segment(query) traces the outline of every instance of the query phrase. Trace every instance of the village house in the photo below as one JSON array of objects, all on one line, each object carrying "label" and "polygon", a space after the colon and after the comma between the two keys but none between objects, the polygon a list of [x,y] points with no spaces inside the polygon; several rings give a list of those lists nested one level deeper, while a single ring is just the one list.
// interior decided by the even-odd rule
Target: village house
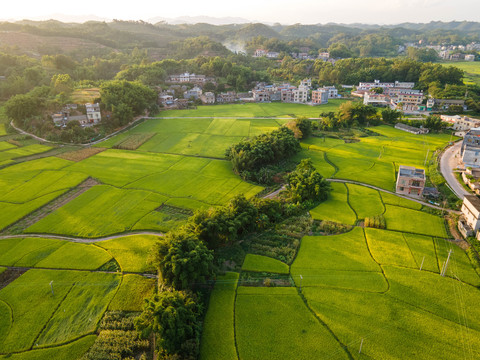
[{"label": "village house", "polygon": [[465,167],[472,167],[476,168],[480,167],[480,128],[475,128],[468,131],[465,135],[462,144],[460,152],[461,157]]},{"label": "village house", "polygon": [[400,165],[396,185],[396,193],[406,195],[417,198],[421,198],[422,197],[426,179],[425,174],[425,170],[409,166]]},{"label": "village house", "polygon": [[88,121],[88,123],[93,124],[98,124],[101,120],[101,114],[100,107],[99,103],[92,104],[88,103],[86,105],[85,103],[86,110],[86,114]]},{"label": "village house", "polygon": [[466,56],[465,54],[465,61],[467,61],[471,62],[475,61],[475,55],[471,54],[467,54]]},{"label": "village house", "polygon": [[158,99],[158,103],[161,105],[166,106],[170,106],[174,104],[174,98],[171,94],[163,93],[159,95]]},{"label": "village house", "polygon": [[78,105],[74,104],[68,104],[58,113],[51,115],[51,117],[56,127],[57,126],[64,127],[70,122],[74,121],[78,121],[81,126],[92,126],[98,124],[101,120],[101,112],[99,103],[93,104],[88,103],[84,105],[87,113],[83,114],[78,110]]},{"label": "village house", "polygon": [[253,97],[255,102],[271,102],[270,96],[270,92],[267,90],[254,90],[252,91]]},{"label": "village house", "polygon": [[208,80],[213,81],[215,80],[213,79],[207,79],[205,75],[197,75],[193,73],[191,74],[187,72],[186,73],[175,75],[171,75],[167,78],[166,82],[169,83],[191,83],[199,85],[201,85],[205,84]]},{"label": "village house", "polygon": [[321,60],[326,61],[330,58],[330,56],[329,52],[319,52],[319,53],[317,58]]},{"label": "village house", "polygon": [[473,128],[475,128],[480,127],[480,119],[475,119],[464,116],[460,116],[456,115],[455,117],[452,116],[448,118],[448,121],[446,115],[442,115],[441,117],[442,121],[448,122],[453,124],[452,128],[457,131],[467,131]]},{"label": "village house", "polygon": [[184,92],[184,99],[192,99],[196,100],[199,99],[202,94],[202,89],[197,86],[194,86],[193,88]]},{"label": "village house", "polygon": [[269,51],[266,55],[267,58],[275,59],[279,57],[280,55],[280,53],[279,52],[275,52]]},{"label": "village house", "polygon": [[334,99],[338,98],[338,91],[335,86],[323,86],[322,89],[326,91],[327,91],[329,100],[330,99]]},{"label": "village house", "polygon": [[363,104],[366,105],[370,105],[380,107],[385,107],[389,106],[390,102],[386,94],[378,94],[374,92],[368,92],[364,94],[363,100]]},{"label": "village house", "polygon": [[217,103],[233,103],[236,101],[237,97],[237,95],[235,91],[229,91],[227,92],[223,92],[217,95],[217,100],[216,98]]},{"label": "village house", "polygon": [[253,57],[265,57],[267,55],[267,51],[263,49],[256,49],[254,53]]},{"label": "village house", "polygon": [[313,90],[312,93],[312,104],[315,105],[327,104],[329,96],[328,95],[328,91],[325,89],[319,88],[321,89]]},{"label": "village house", "polygon": [[464,198],[461,210],[462,214],[459,220],[458,224],[458,228],[464,237],[472,236],[476,234],[480,228],[480,199],[475,195],[466,195]]},{"label": "village house", "polygon": [[200,98],[203,104],[214,104],[215,102],[215,94],[212,92],[206,92],[200,96]]},{"label": "village house", "polygon": [[427,134],[429,131],[429,129],[427,128],[418,128],[401,123],[397,123],[394,128],[404,131],[417,135],[423,134]]},{"label": "village house", "polygon": [[432,110],[430,109],[445,110],[449,110],[451,106],[461,106],[463,110],[467,110],[467,108],[464,100],[444,99],[428,99],[427,104],[427,109]]}]

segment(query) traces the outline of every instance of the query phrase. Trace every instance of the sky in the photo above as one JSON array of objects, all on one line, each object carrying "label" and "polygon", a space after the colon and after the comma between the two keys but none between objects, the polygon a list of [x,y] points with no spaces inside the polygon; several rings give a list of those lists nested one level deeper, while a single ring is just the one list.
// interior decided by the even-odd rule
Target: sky
[{"label": "sky", "polygon": [[340,23],[389,24],[408,22],[452,21],[480,21],[480,0],[474,0],[244,0],[240,1],[216,0],[184,0],[177,2],[157,0],[114,1],[108,0],[84,0],[80,2],[61,0],[15,0],[3,5],[0,15],[0,19],[40,19],[51,18],[53,14],[78,15],[94,15],[99,18],[130,20],[147,20],[157,17],[173,18],[183,16],[239,17],[254,21],[288,24],[298,23],[311,24],[335,22]]}]

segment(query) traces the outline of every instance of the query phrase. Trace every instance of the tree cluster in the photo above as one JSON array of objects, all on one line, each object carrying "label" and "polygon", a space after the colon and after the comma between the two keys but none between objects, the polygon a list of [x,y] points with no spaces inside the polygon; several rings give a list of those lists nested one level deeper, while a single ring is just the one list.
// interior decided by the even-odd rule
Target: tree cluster
[{"label": "tree cluster", "polygon": [[293,202],[306,203],[308,202],[314,204],[326,200],[331,189],[330,183],[326,181],[313,165],[311,159],[303,159],[293,172],[288,175],[287,180],[287,190],[291,199]]},{"label": "tree cluster", "polygon": [[294,132],[286,127],[282,127],[269,133],[260,135],[250,139],[244,140],[239,143],[232,145],[226,152],[226,158],[232,162],[234,172],[246,179],[256,178],[255,175],[261,169],[269,165],[273,164],[290,157],[295,154],[300,150],[300,146],[299,142],[295,137]]}]

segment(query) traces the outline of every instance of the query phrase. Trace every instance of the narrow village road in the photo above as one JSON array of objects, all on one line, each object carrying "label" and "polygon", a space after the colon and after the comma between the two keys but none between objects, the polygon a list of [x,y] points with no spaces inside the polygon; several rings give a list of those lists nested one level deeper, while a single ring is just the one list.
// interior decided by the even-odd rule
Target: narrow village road
[{"label": "narrow village road", "polygon": [[100,238],[86,238],[65,236],[49,234],[29,234],[29,233],[14,235],[4,235],[0,236],[0,240],[4,239],[13,238],[28,238],[26,237],[43,238],[56,239],[79,243],[92,243],[101,242],[105,241],[119,238],[134,235],[145,235],[164,236],[164,233],[150,232],[133,232],[129,233],[118,234]]},{"label": "narrow village road", "polygon": [[465,195],[470,195],[470,193],[464,189],[455,176],[454,171],[457,167],[460,154],[460,150],[462,142],[460,141],[452,146],[446,149],[443,153],[440,160],[440,168],[441,172],[450,188],[459,199],[463,200]]}]

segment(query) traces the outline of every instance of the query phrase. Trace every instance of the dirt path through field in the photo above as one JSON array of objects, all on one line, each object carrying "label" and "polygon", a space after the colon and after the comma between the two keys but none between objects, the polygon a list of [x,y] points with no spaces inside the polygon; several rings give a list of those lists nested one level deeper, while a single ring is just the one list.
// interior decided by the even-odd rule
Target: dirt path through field
[{"label": "dirt path through field", "polygon": [[159,232],[139,231],[141,232],[131,232],[113,235],[105,237],[97,238],[86,238],[66,236],[41,233],[43,234],[27,234],[29,233],[10,235],[1,235],[0,240],[4,239],[15,238],[29,238],[27,237],[43,238],[56,239],[79,243],[92,243],[101,242],[114,239],[135,235],[150,235],[162,237],[165,235]]}]

